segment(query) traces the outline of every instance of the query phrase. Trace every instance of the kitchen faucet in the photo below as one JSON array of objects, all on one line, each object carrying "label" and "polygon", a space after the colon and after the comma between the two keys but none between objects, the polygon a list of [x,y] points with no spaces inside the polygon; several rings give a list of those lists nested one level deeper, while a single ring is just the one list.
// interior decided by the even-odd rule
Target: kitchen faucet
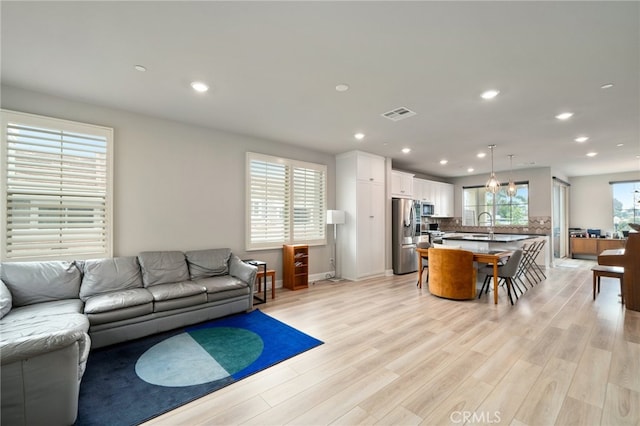
[{"label": "kitchen faucet", "polygon": [[489,218],[489,222],[490,224],[488,228],[490,238],[493,239],[493,225],[494,227],[493,216],[488,212],[484,211],[479,214],[477,220],[478,218],[478,225],[480,225],[480,218],[484,215],[486,214]]}]

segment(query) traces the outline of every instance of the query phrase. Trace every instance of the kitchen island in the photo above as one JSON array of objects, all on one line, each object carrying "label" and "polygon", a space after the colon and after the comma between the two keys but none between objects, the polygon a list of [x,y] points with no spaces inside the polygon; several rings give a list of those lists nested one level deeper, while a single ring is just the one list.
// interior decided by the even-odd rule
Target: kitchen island
[{"label": "kitchen island", "polygon": [[463,249],[467,249],[472,251],[512,249],[521,248],[524,242],[541,236],[522,234],[510,234],[456,233],[454,234],[446,234],[442,236],[443,244],[457,246]]},{"label": "kitchen island", "polygon": [[548,240],[548,236],[544,235],[516,234],[462,233],[443,234],[442,239],[444,245],[457,247],[477,253],[515,250],[521,248],[525,245],[541,238],[548,242],[536,260],[537,263],[546,267],[550,264],[550,256]]}]

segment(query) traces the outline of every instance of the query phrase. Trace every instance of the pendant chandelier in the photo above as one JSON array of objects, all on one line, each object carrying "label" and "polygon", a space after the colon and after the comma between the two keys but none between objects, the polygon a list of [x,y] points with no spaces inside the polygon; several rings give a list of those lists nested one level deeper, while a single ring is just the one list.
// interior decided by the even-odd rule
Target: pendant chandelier
[{"label": "pendant chandelier", "polygon": [[490,177],[485,186],[486,190],[491,193],[495,194],[499,191],[500,187],[500,183],[496,177],[494,172],[493,155],[493,149],[497,145],[493,144],[488,146],[491,151],[491,173]]},{"label": "pendant chandelier", "polygon": [[512,178],[512,160],[514,155],[510,154],[509,156],[510,160],[510,172],[509,181],[507,189],[507,192],[510,198],[516,195],[517,191],[517,187]]}]

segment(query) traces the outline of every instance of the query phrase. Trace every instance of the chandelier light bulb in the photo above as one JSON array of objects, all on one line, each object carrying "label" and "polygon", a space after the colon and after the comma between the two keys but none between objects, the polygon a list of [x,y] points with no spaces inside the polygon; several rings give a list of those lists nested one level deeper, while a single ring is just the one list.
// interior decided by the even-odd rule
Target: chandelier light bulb
[{"label": "chandelier light bulb", "polygon": [[515,196],[517,192],[517,187],[512,178],[512,166],[513,154],[509,154],[510,162],[510,177],[508,185],[507,190],[508,195],[511,197]]},{"label": "chandelier light bulb", "polygon": [[486,190],[490,193],[495,194],[499,191],[500,187],[500,183],[497,178],[494,172],[493,155],[493,150],[496,145],[494,144],[488,146],[491,151],[491,173],[490,177],[485,186]]}]

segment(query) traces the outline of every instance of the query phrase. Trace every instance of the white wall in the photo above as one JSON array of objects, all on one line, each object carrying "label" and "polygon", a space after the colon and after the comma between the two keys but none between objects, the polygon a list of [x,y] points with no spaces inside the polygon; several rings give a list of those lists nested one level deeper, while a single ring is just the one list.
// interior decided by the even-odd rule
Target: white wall
[{"label": "white wall", "polygon": [[613,199],[611,186],[609,182],[613,181],[640,180],[640,171],[633,172],[577,177],[573,177],[569,179],[571,186],[569,192],[569,203],[570,207],[569,222],[569,227],[599,229],[603,232],[613,232],[614,228],[613,223]]},{"label": "white wall", "polygon": [[[250,151],[328,165],[328,207],[334,208],[335,160],[334,156],[289,145],[185,124],[51,96],[7,86],[2,86],[1,106],[6,109],[105,126],[114,128],[114,256],[134,255],[145,250],[183,250],[224,247],[229,247],[242,258],[251,257],[267,261],[269,268],[277,270],[278,281],[282,278],[282,250],[268,250],[248,253],[244,252],[245,230],[245,152]],[[310,275],[330,271],[331,245],[310,247]]]}]

